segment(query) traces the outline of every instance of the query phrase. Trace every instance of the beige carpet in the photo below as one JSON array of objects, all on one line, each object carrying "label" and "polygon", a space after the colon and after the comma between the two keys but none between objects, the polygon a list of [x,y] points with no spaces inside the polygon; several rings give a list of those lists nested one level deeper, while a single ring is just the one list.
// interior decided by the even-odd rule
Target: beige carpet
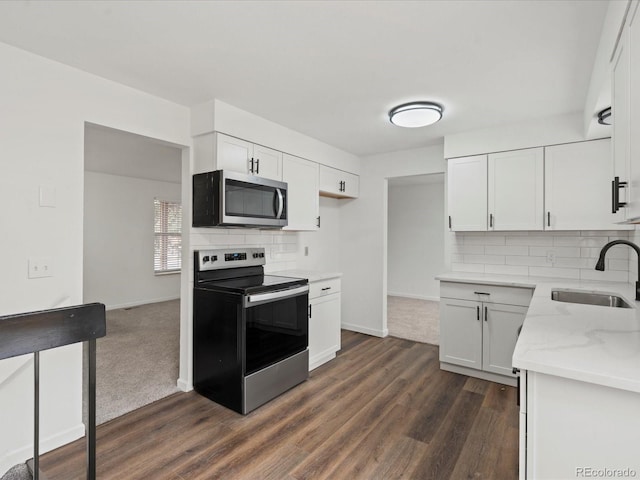
[{"label": "beige carpet", "polygon": [[124,309],[106,311],[107,336],[97,340],[96,390],[97,425],[160,399],[178,391],[176,384],[179,373],[179,314],[180,306],[179,299]]},{"label": "beige carpet", "polygon": [[396,337],[435,345],[439,345],[439,302],[408,298],[396,296],[387,296],[387,325],[390,335]]}]

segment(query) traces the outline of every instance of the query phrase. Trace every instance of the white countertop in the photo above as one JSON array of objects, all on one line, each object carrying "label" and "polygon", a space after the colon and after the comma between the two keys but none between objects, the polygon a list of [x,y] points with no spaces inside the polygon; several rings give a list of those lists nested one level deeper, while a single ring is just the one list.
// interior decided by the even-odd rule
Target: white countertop
[{"label": "white countertop", "polygon": [[311,284],[312,283],[319,281],[331,279],[336,278],[340,278],[342,275],[342,273],[332,272],[327,272],[308,270],[297,269],[295,270],[288,270],[282,271],[270,272],[271,275],[278,275],[292,277],[303,278],[307,278]]},{"label": "white countertop", "polygon": [[[635,301],[635,286],[627,283],[585,281],[486,274],[448,273],[435,277],[439,280],[466,283],[475,283],[530,288],[535,289],[513,356],[513,365],[518,368],[631,391],[640,392],[640,302]],[[629,309],[566,303],[551,300],[551,289],[571,289],[612,293],[622,297],[636,308]]]}]

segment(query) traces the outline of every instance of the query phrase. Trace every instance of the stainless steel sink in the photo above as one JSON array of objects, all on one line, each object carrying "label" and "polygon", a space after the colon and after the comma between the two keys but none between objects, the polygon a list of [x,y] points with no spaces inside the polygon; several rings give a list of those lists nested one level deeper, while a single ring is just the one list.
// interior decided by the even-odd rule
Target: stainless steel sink
[{"label": "stainless steel sink", "polygon": [[624,299],[616,295],[607,293],[599,293],[583,291],[569,290],[551,290],[551,299],[555,301],[570,303],[584,304],[620,308],[635,308]]}]

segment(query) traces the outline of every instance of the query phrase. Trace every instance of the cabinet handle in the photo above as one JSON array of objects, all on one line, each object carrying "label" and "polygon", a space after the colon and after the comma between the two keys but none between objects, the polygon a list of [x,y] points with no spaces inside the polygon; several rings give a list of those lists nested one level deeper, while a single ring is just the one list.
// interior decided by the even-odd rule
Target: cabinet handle
[{"label": "cabinet handle", "polygon": [[254,160],[255,159],[251,158],[250,163],[250,167],[249,169],[250,173],[254,173]]},{"label": "cabinet handle", "polygon": [[477,306],[477,319],[479,322],[480,318],[480,308],[481,307]]},{"label": "cabinet handle", "polygon": [[331,289],[331,287],[325,287],[320,290],[322,291],[326,291]]},{"label": "cabinet handle", "polygon": [[313,305],[309,304],[308,311],[308,317],[311,318],[312,316],[312,306]]},{"label": "cabinet handle", "polygon": [[547,226],[551,227],[550,226],[550,211],[548,211],[547,214]]},{"label": "cabinet handle", "polygon": [[490,228],[493,228],[493,214],[491,213],[489,217],[489,224]]},{"label": "cabinet handle", "polygon": [[520,373],[520,369],[513,367],[512,372],[517,378],[517,387],[516,402],[517,406],[520,406],[520,402],[521,384],[520,385],[521,380],[520,375],[517,375]]},{"label": "cabinet handle", "polygon": [[485,306],[484,309],[484,321],[487,322],[487,308],[489,307]]},{"label": "cabinet handle", "polygon": [[612,213],[617,213],[621,207],[626,206],[626,202],[619,202],[619,192],[620,188],[626,188],[628,182],[621,182],[617,175],[612,183]]},{"label": "cabinet handle", "polygon": [[346,192],[346,181],[343,181],[343,192]]},{"label": "cabinet handle", "polygon": [[490,293],[477,291],[474,291],[474,294],[481,295],[490,295]]},{"label": "cabinet handle", "polygon": [[449,229],[453,228],[452,227],[452,218],[449,214],[448,219]]},{"label": "cabinet handle", "polygon": [[259,174],[259,159],[256,159],[256,172],[254,173]]},{"label": "cabinet handle", "polygon": [[317,227],[320,228],[321,223],[320,216],[318,216],[317,219]]}]

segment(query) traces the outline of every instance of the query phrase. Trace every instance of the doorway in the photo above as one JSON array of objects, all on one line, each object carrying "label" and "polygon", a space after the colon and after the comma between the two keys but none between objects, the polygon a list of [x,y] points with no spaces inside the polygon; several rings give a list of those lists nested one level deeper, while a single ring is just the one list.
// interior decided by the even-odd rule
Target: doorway
[{"label": "doorway", "polygon": [[107,336],[97,341],[97,424],[103,423],[178,391],[180,335],[181,243],[182,148],[162,141],[89,123],[85,125],[84,172],[83,302],[103,302],[107,310]]},{"label": "doorway", "polygon": [[387,326],[390,335],[415,341],[439,345],[439,283],[434,277],[444,271],[444,173],[432,174],[390,178],[388,182],[387,257]]}]

